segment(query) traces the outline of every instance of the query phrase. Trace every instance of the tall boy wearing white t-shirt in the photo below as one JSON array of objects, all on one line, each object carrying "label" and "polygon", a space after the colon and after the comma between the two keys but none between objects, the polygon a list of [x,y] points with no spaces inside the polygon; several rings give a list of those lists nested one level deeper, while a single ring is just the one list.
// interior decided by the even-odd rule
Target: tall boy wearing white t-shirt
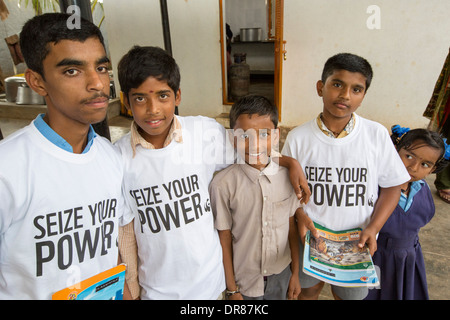
[{"label": "tall boy wearing white t-shirt", "polygon": [[[234,162],[234,150],[226,137],[225,129],[213,119],[199,116],[181,117],[175,115],[175,107],[179,105],[181,98],[179,69],[174,59],[161,48],[134,46],[121,60],[118,65],[119,80],[125,104],[133,113],[132,131],[115,143],[121,151],[124,162],[124,177],[123,190],[130,210],[125,219],[132,222],[121,229],[122,234],[119,246],[122,259],[127,265],[127,282],[133,298],[150,299],[217,299],[225,289],[225,279],[222,261],[222,252],[217,231],[214,226],[208,190],[214,172],[224,168]],[[306,191],[306,179],[296,180],[297,191],[299,183]]]},{"label": "tall boy wearing white t-shirt", "polygon": [[21,49],[28,67],[25,74],[28,85],[46,100],[47,112],[38,116],[31,124],[0,141],[0,299],[51,299],[54,293],[116,266],[118,262],[118,229],[123,210],[121,187],[123,168],[120,155],[110,142],[96,134],[91,125],[105,119],[108,104],[109,88],[108,61],[100,29],[82,18],[79,29],[68,29],[67,22],[71,15],[52,13],[34,17],[25,24],[21,33]]},{"label": "tall boy wearing white t-shirt", "polygon": [[[302,242],[307,228],[315,232],[312,220],[327,228],[338,231],[358,227],[363,229],[360,240],[360,247],[367,243],[372,255],[376,250],[376,236],[397,204],[400,194],[400,185],[410,178],[391,142],[387,130],[378,123],[362,118],[354,113],[361,104],[372,79],[372,68],[366,60],[356,55],[344,53],[333,56],[325,64],[321,80],[317,82],[317,93],[323,100],[323,112],[316,118],[294,129],[288,134],[282,153],[298,159],[305,171],[312,194],[309,203],[305,205],[303,215],[297,216],[299,222]],[[322,289],[324,283],[299,271],[302,289],[299,299],[317,299]],[[354,288],[331,286],[335,299],[363,299],[367,294],[367,288],[361,287]]]}]

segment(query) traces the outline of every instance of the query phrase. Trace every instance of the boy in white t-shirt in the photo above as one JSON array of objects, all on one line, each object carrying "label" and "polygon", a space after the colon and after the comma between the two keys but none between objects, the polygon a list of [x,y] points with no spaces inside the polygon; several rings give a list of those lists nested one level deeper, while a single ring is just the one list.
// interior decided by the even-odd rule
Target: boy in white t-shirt
[{"label": "boy in white t-shirt", "polygon": [[[214,172],[222,169],[234,162],[234,150],[226,137],[225,129],[213,119],[199,116],[181,117],[175,115],[175,108],[181,101],[179,69],[174,59],[161,48],[134,46],[121,60],[118,65],[119,80],[126,107],[132,111],[134,120],[130,132],[115,143],[121,151],[124,162],[124,195],[131,210],[125,219],[133,222],[122,228],[119,246],[122,258],[128,267],[127,282],[133,298],[152,299],[217,299],[225,289],[225,280],[220,242],[214,224],[208,190]],[[299,184],[307,191],[306,180],[295,179],[297,188]]]},{"label": "boy in white t-shirt", "polygon": [[109,89],[108,60],[100,30],[92,23],[81,18],[80,29],[68,29],[67,22],[71,15],[52,13],[34,17],[25,24],[20,35],[22,52],[28,67],[24,75],[28,85],[46,100],[47,112],[38,116],[31,124],[2,140],[0,146],[0,299],[51,299],[52,294],[113,267],[118,264],[118,229],[124,206],[121,191],[123,167],[119,153],[108,140],[96,135],[91,125],[105,119],[108,103]]},{"label": "boy in white t-shirt", "polygon": [[[356,109],[360,106],[372,80],[372,68],[366,60],[356,55],[345,53],[332,56],[325,64],[321,80],[317,82],[317,93],[323,100],[323,112],[316,118],[294,129],[288,134],[282,153],[298,159],[305,171],[312,194],[309,203],[304,206],[304,214],[297,215],[302,242],[307,228],[317,234],[312,221],[330,229],[338,231],[359,227],[363,229],[360,240],[360,247],[367,244],[372,255],[376,250],[376,236],[397,204],[400,196],[400,185],[410,178],[391,142],[386,128],[375,122],[363,118],[355,114]],[[300,271],[300,281],[302,289],[299,299],[317,299],[322,289],[324,283]],[[333,295],[337,299],[363,299],[367,294],[367,287],[355,288],[332,286]]]}]

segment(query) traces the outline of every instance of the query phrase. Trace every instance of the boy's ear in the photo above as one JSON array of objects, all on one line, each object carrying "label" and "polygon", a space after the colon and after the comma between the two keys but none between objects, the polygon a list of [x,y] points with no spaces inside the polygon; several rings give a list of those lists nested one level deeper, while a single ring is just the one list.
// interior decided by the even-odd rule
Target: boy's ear
[{"label": "boy's ear", "polygon": [[324,83],[321,81],[323,80],[319,80],[316,84],[316,87],[318,95],[321,97],[323,96],[322,91],[323,93],[323,89]]},{"label": "boy's ear", "polygon": [[40,74],[28,68],[25,72],[24,76],[27,83],[29,87],[40,95],[44,97],[47,96],[48,93],[47,93],[44,80]]},{"label": "boy's ear", "polygon": [[181,89],[178,89],[176,93],[175,100],[175,106],[179,106],[179,105],[181,101]]},{"label": "boy's ear", "polygon": [[121,92],[121,96],[124,98],[122,98],[122,102],[126,108],[127,110],[131,110],[131,108],[129,104],[128,96],[126,95],[125,94],[122,90]]}]

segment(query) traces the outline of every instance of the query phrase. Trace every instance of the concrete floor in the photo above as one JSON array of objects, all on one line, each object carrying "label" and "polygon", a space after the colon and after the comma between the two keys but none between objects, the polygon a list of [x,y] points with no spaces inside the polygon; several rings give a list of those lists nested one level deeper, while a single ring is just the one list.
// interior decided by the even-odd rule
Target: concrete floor
[{"label": "concrete floor", "polygon": [[[421,230],[419,235],[425,260],[430,299],[433,300],[450,300],[450,238],[447,233],[450,229],[450,205],[441,200],[437,195],[434,183],[434,175],[430,175],[427,179],[428,185],[430,186],[435,201],[436,209],[435,216],[430,223]],[[113,142],[129,131],[131,120],[122,116],[118,116],[109,120],[111,138]],[[18,129],[29,124],[31,120],[20,120],[16,119],[0,118],[0,127],[5,138]],[[332,298],[329,286],[325,286],[320,297],[321,300],[328,300]]]}]

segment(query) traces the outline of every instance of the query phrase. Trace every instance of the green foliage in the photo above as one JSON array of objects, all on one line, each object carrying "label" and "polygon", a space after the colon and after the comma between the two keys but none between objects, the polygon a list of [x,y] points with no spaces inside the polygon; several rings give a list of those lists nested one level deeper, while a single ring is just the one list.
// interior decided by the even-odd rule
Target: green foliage
[{"label": "green foliage", "polygon": [[[30,0],[36,15],[42,14],[43,10],[51,9],[53,12],[57,12],[60,9],[58,0]],[[23,1],[25,5],[25,7],[28,7],[30,1],[28,0],[19,0],[19,4],[22,4]]]},{"label": "green foliage", "polygon": [[[59,12],[60,10],[59,1],[57,0],[31,0],[32,5],[36,15],[39,15],[43,13],[43,10],[47,10],[50,9],[50,11],[55,12]],[[91,0],[91,12],[94,12],[95,9],[98,4],[101,8],[102,12],[103,12],[103,3],[98,1],[99,0]],[[18,0],[21,5],[23,1],[26,7],[28,7],[30,0],[22,0]],[[105,18],[104,13],[98,25],[98,27],[100,27]]]}]

